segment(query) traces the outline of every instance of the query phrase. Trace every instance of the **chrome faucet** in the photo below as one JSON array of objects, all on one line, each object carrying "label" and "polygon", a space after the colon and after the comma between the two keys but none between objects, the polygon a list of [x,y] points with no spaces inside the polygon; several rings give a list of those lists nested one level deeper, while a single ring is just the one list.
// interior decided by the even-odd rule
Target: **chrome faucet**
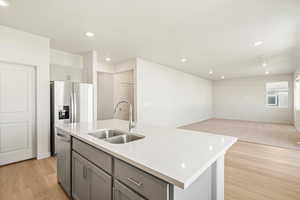
[{"label": "chrome faucet", "polygon": [[131,132],[131,131],[135,126],[134,122],[133,121],[133,109],[132,104],[128,103],[130,102],[125,101],[121,101],[119,102],[118,102],[114,108],[114,110],[113,114],[115,115],[115,112],[116,114],[118,108],[120,104],[125,103],[129,105],[129,132]]}]

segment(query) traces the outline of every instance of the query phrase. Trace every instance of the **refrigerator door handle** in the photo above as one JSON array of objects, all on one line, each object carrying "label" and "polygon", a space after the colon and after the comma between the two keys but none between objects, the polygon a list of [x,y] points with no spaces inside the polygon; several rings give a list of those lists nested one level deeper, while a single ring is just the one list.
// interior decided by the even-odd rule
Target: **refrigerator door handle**
[{"label": "refrigerator door handle", "polygon": [[74,111],[73,97],[73,96],[71,93],[70,98],[70,102],[71,110],[70,121],[72,124],[74,120],[74,116],[73,118],[74,115],[73,113]]},{"label": "refrigerator door handle", "polygon": [[77,122],[77,96],[75,91],[74,90],[73,97],[73,111],[74,115],[73,118],[73,122]]}]

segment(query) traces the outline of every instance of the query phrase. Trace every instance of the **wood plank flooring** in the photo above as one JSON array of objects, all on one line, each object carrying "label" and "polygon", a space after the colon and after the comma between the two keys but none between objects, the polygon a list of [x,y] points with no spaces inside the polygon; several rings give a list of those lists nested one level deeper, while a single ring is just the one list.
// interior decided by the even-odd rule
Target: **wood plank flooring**
[{"label": "wood plank flooring", "polygon": [[18,163],[0,167],[0,200],[66,200],[68,199],[66,195],[57,183],[56,174],[56,160],[53,158],[47,158],[49,159],[37,160],[30,160]]},{"label": "wood plank flooring", "polygon": [[[237,142],[228,152],[225,159],[225,200],[300,200],[300,151],[279,148],[243,142]],[[57,183],[56,178],[56,160],[52,158],[41,160],[30,160],[6,166],[0,167],[0,199],[7,200],[67,200],[68,198]]]},{"label": "wood plank flooring", "polygon": [[227,153],[225,161],[225,200],[300,200],[300,151],[292,150],[257,144],[244,142],[238,142]]}]

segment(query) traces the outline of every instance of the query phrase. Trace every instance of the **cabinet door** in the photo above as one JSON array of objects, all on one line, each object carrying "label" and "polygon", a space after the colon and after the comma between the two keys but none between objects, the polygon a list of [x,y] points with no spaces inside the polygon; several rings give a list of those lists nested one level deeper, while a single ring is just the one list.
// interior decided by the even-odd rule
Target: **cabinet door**
[{"label": "cabinet door", "polygon": [[88,161],[87,162],[88,171],[89,187],[89,199],[87,200],[111,200],[112,186],[112,178],[103,171],[97,167],[93,164]]},{"label": "cabinet door", "polygon": [[74,152],[72,152],[72,197],[76,200],[88,200],[89,193],[88,188],[89,182],[87,174],[86,160],[76,153]]},{"label": "cabinet door", "polygon": [[117,181],[114,182],[114,187],[113,200],[147,200],[145,199],[134,192],[128,188],[124,185]]},{"label": "cabinet door", "polygon": [[64,166],[65,160],[63,157],[64,156],[59,153],[58,152],[56,156],[57,160],[57,178],[59,183],[64,187],[65,179],[65,171],[64,168],[65,170]]},{"label": "cabinet door", "polygon": [[56,154],[57,160],[57,175],[58,181],[68,195],[70,192],[70,147],[69,149],[70,143],[66,142],[62,140],[58,140],[57,151],[57,156]]}]

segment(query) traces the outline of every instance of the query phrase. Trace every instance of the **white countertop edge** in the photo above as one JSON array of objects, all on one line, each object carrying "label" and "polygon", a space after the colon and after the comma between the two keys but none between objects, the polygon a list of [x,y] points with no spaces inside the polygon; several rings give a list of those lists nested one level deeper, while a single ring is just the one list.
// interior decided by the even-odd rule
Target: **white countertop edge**
[{"label": "white countertop edge", "polygon": [[[81,140],[89,144],[94,147],[107,153],[125,162],[127,162],[135,167],[136,167],[146,172],[163,180],[168,183],[172,184],[182,189],[185,189],[192,185],[194,181],[198,179],[202,174],[202,173],[210,167],[220,156],[224,155],[229,148],[237,141],[237,139],[233,142],[232,143],[227,145],[224,151],[223,151],[219,153],[208,162],[207,161],[206,165],[199,169],[195,175],[194,175],[186,181],[184,182],[165,175],[146,166],[134,161],[134,160],[129,159],[126,157],[112,151],[87,139],[83,137],[80,137],[80,135],[74,134],[71,133],[72,136]],[[58,127],[57,128],[59,129],[63,131],[65,131],[64,130]]]},{"label": "white countertop edge", "polygon": [[219,153],[209,161],[207,162],[205,166],[200,169],[190,178],[184,183],[183,182],[182,187],[175,184],[174,184],[182,189],[186,189],[187,188],[191,185],[206,171],[214,162],[218,160],[218,158],[225,155],[227,151],[237,140],[237,138],[235,138],[235,141],[234,141],[230,144],[227,145],[225,150]]}]

